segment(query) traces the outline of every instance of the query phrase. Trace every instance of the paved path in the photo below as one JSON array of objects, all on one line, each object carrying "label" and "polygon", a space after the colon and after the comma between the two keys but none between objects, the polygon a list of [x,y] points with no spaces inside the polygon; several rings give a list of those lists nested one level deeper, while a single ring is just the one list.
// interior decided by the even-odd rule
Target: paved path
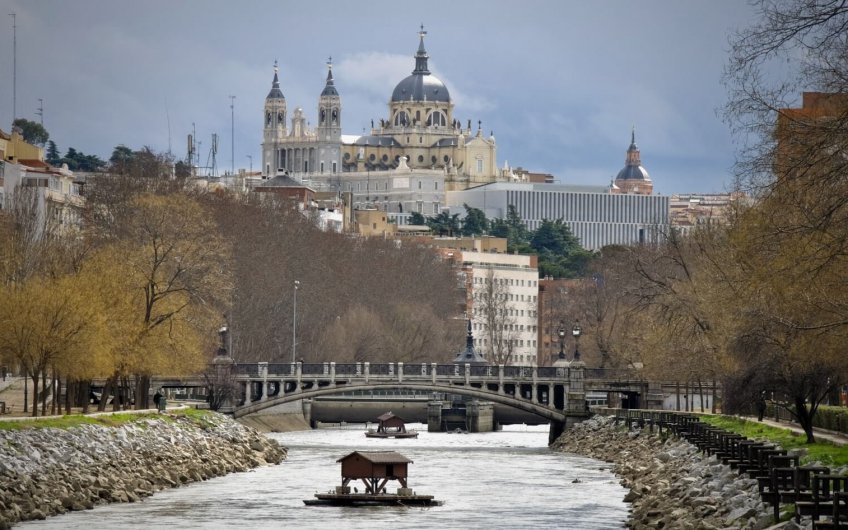
[{"label": "paved path", "polygon": [[[842,433],[816,428],[813,431],[814,436],[817,441],[829,441],[840,446],[848,444],[848,435]],[[805,436],[803,429],[797,424],[784,421],[780,422],[765,418],[759,423],[778,428],[787,429]],[[747,421],[758,422],[757,418],[751,417],[746,417]]]}]

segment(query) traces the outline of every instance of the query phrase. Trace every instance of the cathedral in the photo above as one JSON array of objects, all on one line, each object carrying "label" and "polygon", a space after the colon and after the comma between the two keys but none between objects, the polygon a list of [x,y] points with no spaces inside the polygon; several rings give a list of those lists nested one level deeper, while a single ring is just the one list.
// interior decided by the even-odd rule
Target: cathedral
[{"label": "cathedral", "polygon": [[438,171],[444,173],[444,191],[464,189],[480,184],[514,178],[508,169],[499,170],[496,161],[496,144],[494,135],[484,136],[479,120],[475,132],[469,119],[464,126],[454,115],[454,106],[447,86],[429,71],[424,39],[426,32],[422,29],[412,72],[395,86],[388,103],[388,117],[372,124],[370,135],[342,135],[342,104],[329,61],[325,87],[318,98],[317,126],[310,129],[303,109],[298,107],[287,117],[287,102],[280,86],[278,67],[275,63],[272,87],[265,101],[263,121],[262,163],[263,173],[268,179],[282,172],[298,180],[325,181],[344,179],[344,173],[384,172],[400,169]]}]

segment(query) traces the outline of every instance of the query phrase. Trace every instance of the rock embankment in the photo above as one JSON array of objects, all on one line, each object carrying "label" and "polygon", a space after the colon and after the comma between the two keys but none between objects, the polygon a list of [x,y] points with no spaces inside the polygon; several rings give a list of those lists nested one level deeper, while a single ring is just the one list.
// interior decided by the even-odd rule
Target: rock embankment
[{"label": "rock embankment", "polygon": [[728,528],[761,529],[773,524],[771,506],[764,504],[761,500],[756,481],[739,474],[713,457],[706,457],[694,446],[683,440],[638,430],[629,431],[622,426],[616,427],[610,417],[596,416],[564,433],[553,445],[554,450],[573,453],[614,463],[614,471],[622,480],[622,485],[630,490],[624,500],[633,504],[627,526],[637,529],[653,528],[676,529],[711,529]]},{"label": "rock embankment", "polygon": [[0,528],[8,528],[18,521],[43,518],[73,510],[89,509],[97,504],[112,502],[134,502],[159,490],[270,464],[277,464],[286,458],[286,450],[275,441],[222,415],[211,413],[197,420],[181,415],[148,418],[118,426],[85,425],[67,429],[45,428],[0,431]]}]

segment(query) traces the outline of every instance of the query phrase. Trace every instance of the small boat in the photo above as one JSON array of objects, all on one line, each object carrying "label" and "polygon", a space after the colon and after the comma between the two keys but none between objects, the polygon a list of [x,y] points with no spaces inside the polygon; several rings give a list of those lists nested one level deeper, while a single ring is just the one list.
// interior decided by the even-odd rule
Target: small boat
[{"label": "small boat", "polygon": [[417,438],[419,433],[414,430],[407,430],[405,426],[405,421],[391,412],[387,412],[377,418],[379,424],[376,430],[370,429],[365,432],[365,436],[371,438]]},{"label": "small boat", "polygon": [[[418,495],[407,485],[408,464],[413,463],[410,459],[394,451],[355,451],[338,460],[341,465],[342,484],[329,493],[316,493],[313,499],[307,499],[303,501],[306,506],[441,506],[443,501],[435,500],[432,495]],[[387,492],[386,483],[396,479],[400,485],[394,493]],[[351,481],[362,480],[365,491],[360,493],[357,487],[351,487]]]}]

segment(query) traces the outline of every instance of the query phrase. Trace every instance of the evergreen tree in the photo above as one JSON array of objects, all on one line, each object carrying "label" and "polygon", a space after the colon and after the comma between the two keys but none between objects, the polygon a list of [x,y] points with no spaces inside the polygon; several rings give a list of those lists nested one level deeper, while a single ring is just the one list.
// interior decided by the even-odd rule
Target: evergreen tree
[{"label": "evergreen tree", "polygon": [[466,215],[462,222],[461,234],[465,236],[478,236],[488,233],[489,227],[489,222],[485,214],[482,210],[468,206],[467,204],[463,204],[466,211]]},{"label": "evergreen tree", "polygon": [[31,144],[39,146],[44,146],[47,142],[49,138],[49,134],[45,128],[40,123],[24,119],[25,118],[19,118],[14,120],[13,127],[19,128],[24,141]]},{"label": "evergreen tree", "polygon": [[48,163],[55,166],[59,165],[61,162],[61,156],[57,146],[53,140],[49,140],[47,146],[47,150],[45,158]]},{"label": "evergreen tree", "polygon": [[421,213],[417,212],[411,212],[409,219],[409,224],[414,225],[427,225],[427,221],[425,217]]},{"label": "evergreen tree", "polygon": [[460,232],[459,214],[450,215],[444,211],[437,215],[438,216],[428,218],[426,223],[436,235],[444,235],[451,236],[458,235]]}]

